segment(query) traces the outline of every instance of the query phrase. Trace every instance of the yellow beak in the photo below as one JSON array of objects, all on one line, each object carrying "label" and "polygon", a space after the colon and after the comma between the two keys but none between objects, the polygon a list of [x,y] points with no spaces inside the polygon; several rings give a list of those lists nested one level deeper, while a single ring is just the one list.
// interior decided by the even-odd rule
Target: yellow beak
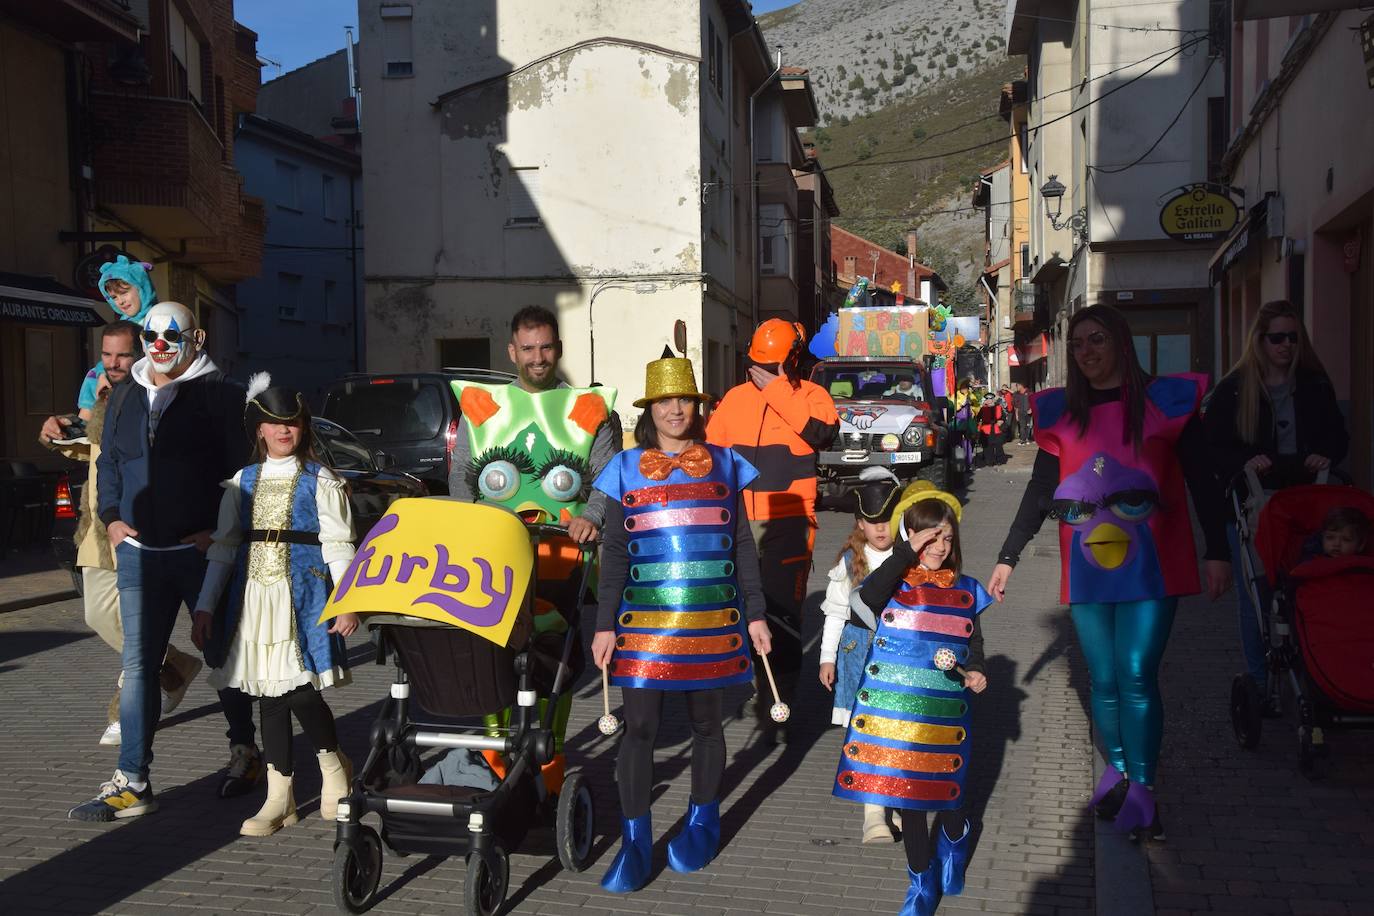
[{"label": "yellow beak", "polygon": [[1105,522],[1100,524],[1089,533],[1084,542],[1088,547],[1097,563],[1105,569],[1115,569],[1125,562],[1131,542],[1130,534],[1114,524]]}]

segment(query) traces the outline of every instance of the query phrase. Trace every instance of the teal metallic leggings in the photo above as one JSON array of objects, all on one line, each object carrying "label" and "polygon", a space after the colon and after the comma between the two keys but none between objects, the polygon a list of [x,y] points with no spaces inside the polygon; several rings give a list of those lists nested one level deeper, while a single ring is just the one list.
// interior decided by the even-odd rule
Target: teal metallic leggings
[{"label": "teal metallic leggings", "polygon": [[1153,786],[1163,730],[1163,710],[1157,675],[1175,615],[1177,599],[1118,603],[1071,603],[1070,611],[1089,670],[1093,719],[1109,762],[1135,782]]}]

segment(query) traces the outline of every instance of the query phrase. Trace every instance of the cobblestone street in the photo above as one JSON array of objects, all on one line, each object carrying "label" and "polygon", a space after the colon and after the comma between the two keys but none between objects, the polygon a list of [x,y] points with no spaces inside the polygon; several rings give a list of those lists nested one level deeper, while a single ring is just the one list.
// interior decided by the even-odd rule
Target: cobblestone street
[{"label": "cobblestone street", "polygon": [[[258,795],[222,802],[213,795],[224,759],[223,720],[202,677],[158,735],[153,778],[162,809],[135,821],[100,826],[66,820],[67,808],[89,797],[114,768],[116,749],[97,745],[119,663],[83,625],[80,601],[70,600],[0,614],[0,762],[7,827],[0,835],[0,911],[8,913],[158,913],[176,910],[285,914],[334,913],[330,881],[333,827],[317,816],[318,775],[309,764],[298,769],[297,794],[303,822],[266,839],[240,838],[237,826],[261,804]],[[594,862],[584,874],[567,874],[558,865],[549,831],[537,831],[511,861],[511,913],[798,914],[895,913],[908,885],[901,846],[859,846],[861,809],[830,795],[843,732],[829,726],[829,696],[817,681],[814,645],[793,708],[796,738],[781,749],[764,746],[746,721],[729,721],[721,855],[702,873],[682,876],[666,868],[665,847],[686,808],[689,749],[684,709],[670,699],[657,757],[655,876],[644,891],[623,897],[602,893],[597,883],[617,845],[619,822],[613,779],[615,741],[598,733],[599,684],[589,677],[579,684],[569,733],[570,763],[590,775],[599,808]],[[1333,775],[1323,783],[1310,784],[1296,773],[1296,741],[1283,723],[1269,722],[1259,751],[1240,752],[1231,736],[1226,704],[1229,680],[1237,662],[1233,605],[1193,600],[1182,608],[1164,668],[1168,727],[1160,788],[1169,841],[1148,851],[1148,872],[1129,843],[1105,844],[1128,857],[1159,912],[1242,910],[1254,913],[1366,913],[1374,911],[1374,791],[1368,783],[1374,752],[1368,737],[1333,734]],[[1093,779],[1086,678],[1068,617],[1057,605],[1058,551],[1048,525],[1022,558],[1007,603],[991,607],[985,620],[989,689],[974,701],[974,754],[970,793],[976,843],[964,896],[944,900],[940,912],[1115,913],[1099,902],[1118,869],[1095,860],[1104,848],[1084,807]],[[1006,468],[980,471],[966,509],[963,539],[967,572],[985,580],[1029,470],[1023,448]],[[379,913],[436,913],[462,910],[462,861],[386,856]],[[364,642],[354,637],[355,683],[326,695],[338,716],[344,749],[359,759],[391,669],[372,665]],[[823,512],[808,607],[808,636],[817,632],[824,575],[851,524],[848,513]],[[182,623],[174,642],[189,649],[189,627]],[[748,694],[738,690],[726,703],[733,710]],[[298,734],[297,758],[309,757]]]}]

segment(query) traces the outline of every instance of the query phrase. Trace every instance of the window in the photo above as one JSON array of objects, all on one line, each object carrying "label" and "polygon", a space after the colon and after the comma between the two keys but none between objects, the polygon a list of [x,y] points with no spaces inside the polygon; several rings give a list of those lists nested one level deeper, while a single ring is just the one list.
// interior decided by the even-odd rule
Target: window
[{"label": "window", "polygon": [[1023,121],[1017,127],[1018,149],[1020,160],[1020,172],[1025,175],[1028,171],[1029,149],[1029,141],[1027,124]]},{"label": "window", "polygon": [[48,329],[24,328],[24,393],[25,413],[30,416],[47,416],[54,412],[55,390],[53,377],[54,333]]},{"label": "window", "polygon": [[1224,97],[1212,97],[1207,100],[1207,179],[1214,182],[1220,180],[1222,162],[1227,146],[1227,105]]},{"label": "window", "polygon": [[759,225],[760,243],[760,273],[777,276],[793,276],[794,222],[782,205],[770,204],[760,207]]},{"label": "window", "polygon": [[324,291],[323,298],[323,322],[343,324],[342,316],[339,312],[339,305],[337,293],[337,282],[330,280],[325,280],[323,286]]},{"label": "window", "polygon": [[538,225],[541,221],[538,199],[540,174],[538,167],[512,167],[508,187],[508,225]]},{"label": "window", "polygon": [[335,188],[334,177],[326,174],[322,176],[321,192],[322,206],[322,215],[325,220],[336,221]]},{"label": "window", "polygon": [[168,38],[172,60],[169,91],[173,98],[190,98],[199,106],[203,104],[202,67],[203,50],[200,41],[190,29],[175,4],[171,2],[168,6]]},{"label": "window", "polygon": [[301,208],[299,181],[299,168],[294,164],[277,159],[275,163],[277,182],[277,198],[276,202],[278,207],[300,212]]},{"label": "window", "polygon": [[708,20],[707,26],[706,51],[708,63],[708,80],[714,88],[719,99],[724,97],[724,81],[723,74],[725,65],[723,44],[712,21]]},{"label": "window", "polygon": [[300,275],[285,273],[278,273],[278,310],[279,318],[286,320],[303,320],[303,314],[301,304],[301,291],[302,279]]},{"label": "window", "polygon": [[1031,270],[1031,255],[1030,244],[1027,242],[1023,242],[1020,249],[1021,269],[1021,278],[1029,277]]},{"label": "window", "polygon": [[490,341],[486,338],[453,338],[438,340],[439,358],[439,368],[490,368]]},{"label": "window", "polygon": [[403,78],[413,76],[412,29],[412,8],[410,4],[382,5],[380,12],[383,23],[384,76],[390,78]]}]

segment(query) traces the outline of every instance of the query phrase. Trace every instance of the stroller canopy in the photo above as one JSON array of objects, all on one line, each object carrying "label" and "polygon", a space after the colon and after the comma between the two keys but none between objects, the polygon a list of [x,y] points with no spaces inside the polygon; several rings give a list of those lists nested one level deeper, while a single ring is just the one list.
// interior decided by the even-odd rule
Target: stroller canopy
[{"label": "stroller canopy", "polygon": [[1256,537],[1256,548],[1271,584],[1277,584],[1281,573],[1287,572],[1300,561],[1305,542],[1319,532],[1326,517],[1334,508],[1347,507],[1358,509],[1374,522],[1374,496],[1353,486],[1305,485],[1277,491],[1262,510]]},{"label": "stroller canopy", "polygon": [[531,580],[533,557],[529,533],[519,518],[504,509],[442,497],[399,499],[369,532],[319,618],[324,621],[345,613],[408,615],[468,630],[499,646],[507,646],[517,619],[526,611],[526,596]]}]

